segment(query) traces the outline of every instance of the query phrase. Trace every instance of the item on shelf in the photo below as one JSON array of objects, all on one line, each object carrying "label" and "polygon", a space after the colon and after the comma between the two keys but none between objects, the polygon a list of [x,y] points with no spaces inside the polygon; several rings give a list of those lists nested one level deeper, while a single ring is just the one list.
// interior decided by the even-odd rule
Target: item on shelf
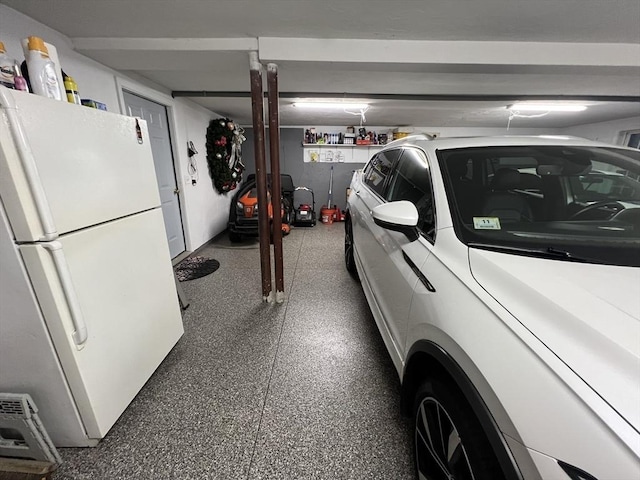
[{"label": "item on shelf", "polygon": [[4,44],[0,41],[0,85],[13,89],[15,88],[15,70],[16,60],[9,56],[6,52]]},{"label": "item on shelf", "polygon": [[355,143],[355,134],[353,133],[347,133],[344,135],[343,142],[346,145],[354,145]]},{"label": "item on shelf", "polygon": [[388,138],[387,134],[380,133],[377,137],[378,137],[378,144],[383,145],[387,144]]},{"label": "item on shelf", "polygon": [[28,92],[30,91],[29,89],[27,80],[23,76],[19,65],[17,63],[14,68],[15,72],[14,78],[15,88],[17,90]]},{"label": "item on shelf", "polygon": [[[80,105],[82,104],[81,101],[78,90],[78,85],[71,76],[65,75],[64,80],[65,89],[68,102]],[[104,109],[106,111],[106,105]]]},{"label": "item on shelf", "polygon": [[106,104],[90,99],[81,99],[81,104],[88,107],[97,109],[107,111],[107,107]]},{"label": "item on shelf", "polygon": [[411,127],[398,127],[393,130],[393,138],[394,140],[407,137],[413,133],[413,128]]},{"label": "item on shelf", "polygon": [[46,97],[58,100],[62,100],[61,92],[56,71],[56,66],[50,58],[48,51],[44,41],[40,37],[30,36],[28,39],[28,53],[26,59],[32,91],[37,94]]}]

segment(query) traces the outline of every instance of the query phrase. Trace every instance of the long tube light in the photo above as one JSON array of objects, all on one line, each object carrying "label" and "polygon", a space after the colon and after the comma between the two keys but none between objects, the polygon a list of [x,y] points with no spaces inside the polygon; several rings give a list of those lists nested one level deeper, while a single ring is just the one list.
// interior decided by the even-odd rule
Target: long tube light
[{"label": "long tube light", "polygon": [[345,109],[352,110],[361,110],[366,109],[370,106],[365,103],[342,103],[320,102],[294,102],[293,106],[297,108],[309,108],[322,109],[345,110]]},{"label": "long tube light", "polygon": [[578,112],[586,110],[586,105],[574,104],[550,103],[542,104],[544,103],[516,103],[511,105],[507,106],[508,110],[524,112],[524,111],[537,112]]}]

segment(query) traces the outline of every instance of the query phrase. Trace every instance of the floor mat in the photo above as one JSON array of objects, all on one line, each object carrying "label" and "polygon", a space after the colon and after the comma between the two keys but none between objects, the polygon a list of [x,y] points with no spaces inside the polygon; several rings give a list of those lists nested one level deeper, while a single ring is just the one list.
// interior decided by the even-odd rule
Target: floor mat
[{"label": "floor mat", "polygon": [[184,260],[175,267],[175,272],[179,281],[187,281],[203,277],[216,271],[220,267],[220,263],[217,260],[199,256],[189,257]]}]

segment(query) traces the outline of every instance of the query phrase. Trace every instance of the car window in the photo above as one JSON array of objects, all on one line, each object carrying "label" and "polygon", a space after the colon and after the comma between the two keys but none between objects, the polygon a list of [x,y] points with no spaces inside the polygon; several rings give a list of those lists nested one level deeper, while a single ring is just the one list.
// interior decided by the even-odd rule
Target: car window
[{"label": "car window", "polygon": [[427,160],[422,152],[415,149],[406,149],[392,175],[386,197],[388,201],[408,200],[416,206],[419,216],[417,227],[428,236],[432,235],[435,226],[433,204],[433,197]]},{"label": "car window", "polygon": [[381,152],[372,158],[365,170],[365,177],[364,182],[373,190],[382,197],[384,197],[384,192],[385,182],[395,161],[397,160],[401,153],[401,149],[395,149]]}]

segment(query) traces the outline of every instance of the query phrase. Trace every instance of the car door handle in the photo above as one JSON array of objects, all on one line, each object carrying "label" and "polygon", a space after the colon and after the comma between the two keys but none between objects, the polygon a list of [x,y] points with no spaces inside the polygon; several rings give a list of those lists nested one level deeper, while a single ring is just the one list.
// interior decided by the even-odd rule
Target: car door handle
[{"label": "car door handle", "polygon": [[429,281],[426,277],[409,257],[403,250],[403,257],[404,259],[421,282],[429,292],[436,292],[435,288]]}]

